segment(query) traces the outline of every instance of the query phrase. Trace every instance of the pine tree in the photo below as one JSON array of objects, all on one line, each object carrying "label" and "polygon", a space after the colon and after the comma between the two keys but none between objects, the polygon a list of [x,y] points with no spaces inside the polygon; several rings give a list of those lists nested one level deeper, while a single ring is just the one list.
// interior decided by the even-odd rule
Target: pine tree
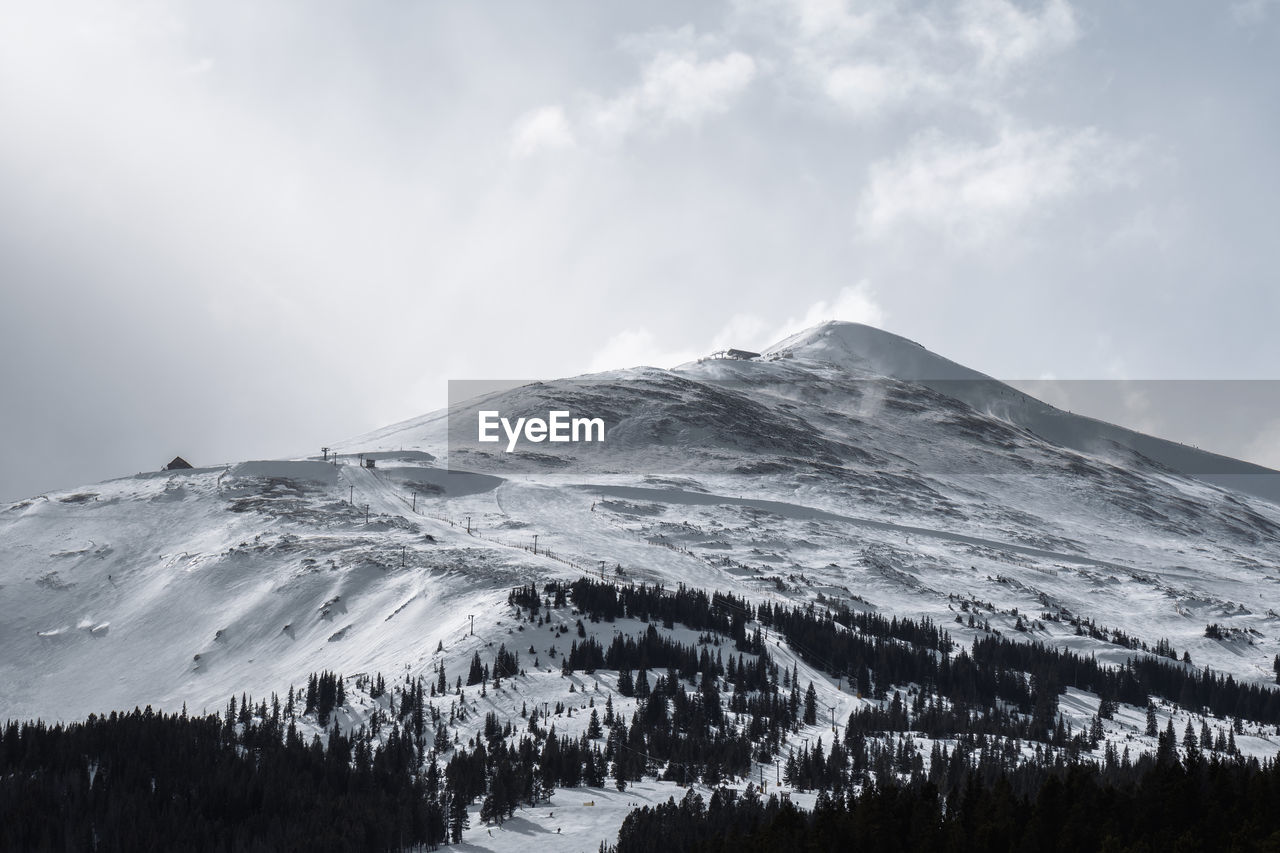
[{"label": "pine tree", "polygon": [[438,754],[442,754],[450,749],[450,740],[447,727],[443,722],[438,722],[435,727],[435,731],[433,743],[433,749]]},{"label": "pine tree", "polygon": [[493,794],[489,794],[483,798],[479,816],[481,821],[486,824],[496,822],[498,818],[498,812]]},{"label": "pine tree", "polygon": [[1177,740],[1171,717],[1164,732],[1159,736],[1156,760],[1158,765],[1163,766],[1178,764],[1177,751]]},{"label": "pine tree", "polygon": [[803,720],[806,725],[815,725],[817,720],[816,711],[816,691],[813,683],[811,680],[805,694],[804,703]]},{"label": "pine tree", "polygon": [[1198,740],[1190,719],[1188,719],[1184,731],[1182,743],[1188,761],[1194,760],[1198,755],[1198,749],[1199,745]]},{"label": "pine tree", "polygon": [[448,825],[451,843],[461,843],[463,831],[470,827],[467,803],[459,794],[455,793],[449,798],[448,815]]}]

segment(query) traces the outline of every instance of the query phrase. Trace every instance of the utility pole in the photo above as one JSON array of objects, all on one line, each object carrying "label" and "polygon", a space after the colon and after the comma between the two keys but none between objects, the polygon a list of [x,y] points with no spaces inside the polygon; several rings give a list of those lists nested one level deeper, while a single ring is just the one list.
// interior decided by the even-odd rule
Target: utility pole
[{"label": "utility pole", "polygon": [[369,522],[369,504],[365,503],[365,524],[367,525]]},{"label": "utility pole", "polygon": [[471,532],[471,516],[468,514],[467,519],[466,531],[470,536]]},{"label": "utility pole", "polygon": [[402,546],[401,565],[402,570],[405,566],[406,560],[406,554],[407,546]]},{"label": "utility pole", "polygon": [[780,786],[780,759],[775,759],[776,779],[776,785]]},{"label": "utility pole", "polygon": [[354,486],[349,484],[349,504],[354,506],[353,496],[353,492]]},{"label": "utility pole", "polygon": [[835,721],[834,710],[835,712],[835,706],[829,706],[831,714],[831,724],[833,733],[838,733]]},{"label": "utility pole", "polygon": [[322,447],[323,460],[328,462],[328,457],[329,447]]},{"label": "utility pole", "polygon": [[533,534],[533,554],[536,556],[538,552],[537,549],[538,538],[538,534]]}]

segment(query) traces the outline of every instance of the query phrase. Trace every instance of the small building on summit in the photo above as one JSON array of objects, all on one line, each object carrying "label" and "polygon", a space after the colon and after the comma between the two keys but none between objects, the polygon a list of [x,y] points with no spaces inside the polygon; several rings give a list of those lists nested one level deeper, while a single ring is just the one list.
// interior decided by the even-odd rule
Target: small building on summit
[{"label": "small building on summit", "polygon": [[738,360],[750,360],[760,357],[759,353],[738,349],[730,348],[715,352],[708,356],[707,360],[727,359]]},{"label": "small building on summit", "polygon": [[176,470],[191,469],[194,467],[180,456],[176,456],[173,460],[165,466],[163,470]]}]

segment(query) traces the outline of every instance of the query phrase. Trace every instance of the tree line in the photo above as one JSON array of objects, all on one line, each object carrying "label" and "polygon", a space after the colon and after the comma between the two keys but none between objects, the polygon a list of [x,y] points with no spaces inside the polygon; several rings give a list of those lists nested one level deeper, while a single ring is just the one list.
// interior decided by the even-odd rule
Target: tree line
[{"label": "tree line", "polygon": [[1270,762],[1190,759],[1183,761],[1165,756],[1122,771],[1086,763],[1046,768],[1030,764],[1003,770],[992,779],[973,768],[945,796],[930,779],[901,785],[890,777],[850,795],[820,795],[814,809],[806,811],[775,795],[765,799],[754,785],[741,792],[722,788],[706,799],[692,791],[680,800],[634,810],[623,822],[616,846],[602,845],[602,853],[778,853],[849,850],[883,853],[926,850],[941,853],[985,853],[1105,851],[1109,853],[1149,853],[1161,850],[1273,851],[1280,834],[1280,765]]}]

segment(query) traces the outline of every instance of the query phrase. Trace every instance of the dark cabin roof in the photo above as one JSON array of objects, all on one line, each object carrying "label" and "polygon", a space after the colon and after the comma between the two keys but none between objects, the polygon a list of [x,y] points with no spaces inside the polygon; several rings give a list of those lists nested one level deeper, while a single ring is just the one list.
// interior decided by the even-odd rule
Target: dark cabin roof
[{"label": "dark cabin roof", "polygon": [[707,359],[714,360],[722,359],[749,360],[759,357],[759,353],[738,349],[730,348],[717,351],[708,356]]},{"label": "dark cabin roof", "polygon": [[172,470],[191,469],[194,467],[180,456],[176,456],[165,468],[164,470]]}]

